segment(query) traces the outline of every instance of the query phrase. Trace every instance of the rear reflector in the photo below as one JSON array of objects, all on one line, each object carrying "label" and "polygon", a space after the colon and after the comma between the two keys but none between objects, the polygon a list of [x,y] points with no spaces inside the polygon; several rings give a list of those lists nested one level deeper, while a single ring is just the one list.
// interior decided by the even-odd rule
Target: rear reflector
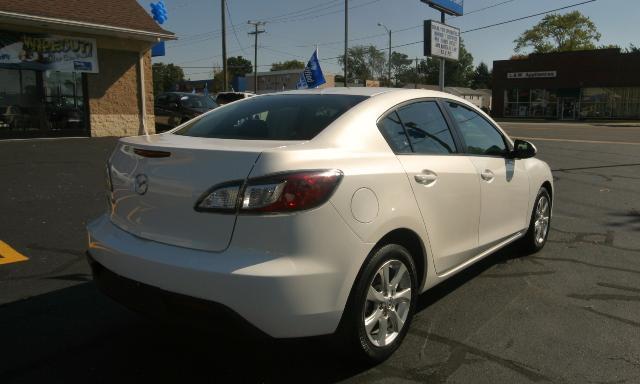
[{"label": "rear reflector", "polygon": [[171,153],[170,152],[151,150],[144,149],[138,148],[134,148],[134,153],[140,156],[150,158],[161,158],[170,157]]}]

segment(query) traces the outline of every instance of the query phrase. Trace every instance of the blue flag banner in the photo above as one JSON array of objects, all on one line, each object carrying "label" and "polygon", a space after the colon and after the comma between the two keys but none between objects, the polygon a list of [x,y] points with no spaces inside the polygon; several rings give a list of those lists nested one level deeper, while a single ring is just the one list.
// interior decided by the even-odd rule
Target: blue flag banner
[{"label": "blue flag banner", "polygon": [[152,46],[152,57],[154,57],[165,56],[166,52],[165,47],[165,43],[163,40],[162,42],[156,43],[156,44]]},{"label": "blue flag banner", "polygon": [[297,89],[302,89],[315,88],[325,83],[326,83],[323,73],[321,69],[316,50],[312,55],[304,70],[300,75],[299,80],[297,84]]}]

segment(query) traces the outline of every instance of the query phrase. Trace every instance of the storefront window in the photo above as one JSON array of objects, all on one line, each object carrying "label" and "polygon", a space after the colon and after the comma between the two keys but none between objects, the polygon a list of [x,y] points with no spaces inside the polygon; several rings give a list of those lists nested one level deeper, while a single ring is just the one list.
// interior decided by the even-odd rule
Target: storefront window
[{"label": "storefront window", "polygon": [[70,72],[42,71],[14,68],[0,68],[0,137],[11,137],[53,135],[81,135],[87,133],[83,87],[83,76],[79,73]]},{"label": "storefront window", "polygon": [[634,119],[640,117],[640,87],[617,87],[615,88],[583,88],[582,93],[580,111],[581,118],[630,118]]},{"label": "storefront window", "polygon": [[39,111],[41,108],[38,102],[36,72],[29,70],[10,69],[0,68],[0,133],[5,134],[17,134],[21,132],[40,131]]},{"label": "storefront window", "polygon": [[78,73],[70,72],[64,72],[44,71],[44,80],[45,102],[46,107],[48,128],[53,131],[63,132],[73,130],[82,130],[84,126],[84,107],[83,98],[82,75]]},{"label": "storefront window", "polygon": [[557,117],[557,95],[555,91],[540,89],[510,89],[505,92],[505,108],[504,115],[511,117],[525,117],[550,118]]}]

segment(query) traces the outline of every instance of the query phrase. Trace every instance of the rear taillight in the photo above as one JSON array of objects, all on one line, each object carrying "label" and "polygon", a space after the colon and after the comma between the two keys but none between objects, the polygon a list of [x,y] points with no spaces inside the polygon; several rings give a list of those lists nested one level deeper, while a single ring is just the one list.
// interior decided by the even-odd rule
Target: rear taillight
[{"label": "rear taillight", "polygon": [[305,171],[285,173],[250,179],[242,187],[240,182],[231,183],[215,187],[201,198],[196,206],[196,210],[203,211],[233,212],[246,213],[283,213],[311,209],[321,205],[329,199],[342,179],[343,173],[338,170],[322,170],[320,171]]},{"label": "rear taillight", "polygon": [[210,191],[200,200],[196,206],[196,210],[203,211],[210,211],[227,212],[231,213],[236,211],[239,193],[242,186],[242,182],[234,182],[214,187],[214,189]]}]

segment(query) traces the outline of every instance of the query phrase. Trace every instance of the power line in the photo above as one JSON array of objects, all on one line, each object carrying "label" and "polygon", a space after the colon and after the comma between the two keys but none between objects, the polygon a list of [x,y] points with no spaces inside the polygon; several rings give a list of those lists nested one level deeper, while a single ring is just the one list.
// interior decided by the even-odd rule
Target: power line
[{"label": "power line", "polygon": [[246,55],[246,53],[244,49],[241,44],[236,31],[235,25],[233,25],[233,21],[229,10],[229,6],[227,3],[226,10],[229,17],[229,21],[232,25],[232,29],[237,43],[238,43],[238,45],[244,54]]},{"label": "power line", "polygon": [[[517,0],[506,0],[501,2],[467,12],[463,16],[459,16],[458,18],[463,17],[467,15],[480,12],[509,3],[516,1]],[[343,39],[338,41],[335,41],[322,43],[301,45],[297,45],[296,47],[304,47],[317,45],[320,46],[333,45],[342,44],[344,43]],[[349,42],[354,41],[365,40],[384,36],[388,35],[385,33],[381,33],[379,34],[375,34],[353,39],[349,39]],[[396,33],[402,32],[423,27],[423,23],[418,25],[412,26],[400,29],[394,29],[393,32]]]},{"label": "power line", "polygon": [[[293,19],[287,19],[279,21],[274,21],[274,23],[287,23],[292,22],[303,21],[322,17],[335,14],[344,13],[345,11],[343,8],[338,10],[318,15],[313,15],[305,17]],[[382,1],[380,0],[372,0],[362,4],[352,6],[348,8],[350,10],[366,6],[375,3]]]},{"label": "power line", "polygon": [[464,15],[458,17],[466,16],[467,15],[476,13],[493,8],[516,1],[517,0],[507,0],[492,5],[486,6],[482,8],[477,9],[470,11],[464,13]]},{"label": "power line", "polygon": [[[463,31],[460,33],[463,34],[473,32],[507,24],[555,12],[591,3],[598,0],[587,0],[581,2],[554,9],[529,15],[504,21],[483,26]],[[424,40],[416,41],[392,46],[392,49],[399,48],[422,43],[425,41]],[[516,0],[509,0],[511,1],[506,1],[476,10],[479,11],[487,9],[511,2]],[[343,56],[343,55],[321,59],[319,60],[322,62],[337,60]],[[423,25],[419,25],[398,30],[393,32],[399,32],[424,26]],[[363,40],[372,37],[379,37],[374,35],[353,39],[348,40],[350,41]],[[321,43],[317,45],[327,45],[332,43]],[[288,54],[292,56],[298,56],[296,55]],[[343,44],[343,41],[338,42]],[[377,47],[376,47],[376,49],[382,49]]]},{"label": "power line", "polygon": [[[461,34],[472,32],[506,24],[527,19],[567,9],[572,8],[590,3],[597,1],[598,0],[588,0],[582,2],[558,8],[522,17],[508,20],[484,26],[475,28],[468,30],[462,31]],[[425,41],[423,40],[397,45],[391,48],[398,48],[422,43]],[[382,49],[377,47],[376,47],[376,49]]]},{"label": "power line", "polygon": [[270,22],[274,22],[279,19],[298,17],[309,13],[321,11],[326,10],[332,8],[341,4],[343,0],[332,0],[318,5],[306,8],[296,11],[273,17],[267,18],[265,20]]},{"label": "power line", "polygon": [[[199,39],[213,37],[213,38],[218,37],[217,35],[221,33],[221,29],[215,29],[192,35],[186,36],[179,40],[182,41],[193,39]],[[314,6],[300,9],[300,10],[274,16],[263,20],[268,21],[280,18],[284,16],[293,15],[299,13],[305,13],[314,8],[323,7],[327,5],[326,3]],[[250,28],[243,24],[231,25],[231,27],[245,27],[240,29],[240,31],[245,30],[249,30]],[[333,0],[328,3],[334,3],[344,1],[342,0]],[[209,35],[215,35],[213,36],[207,36]]]},{"label": "power line", "polygon": [[549,13],[571,8],[590,3],[597,1],[598,0],[588,0],[582,2],[548,11],[543,12],[519,18],[509,20],[489,25],[481,27],[476,28],[462,32],[460,33],[466,33],[481,30],[510,23],[527,19],[538,16],[544,15]]}]

